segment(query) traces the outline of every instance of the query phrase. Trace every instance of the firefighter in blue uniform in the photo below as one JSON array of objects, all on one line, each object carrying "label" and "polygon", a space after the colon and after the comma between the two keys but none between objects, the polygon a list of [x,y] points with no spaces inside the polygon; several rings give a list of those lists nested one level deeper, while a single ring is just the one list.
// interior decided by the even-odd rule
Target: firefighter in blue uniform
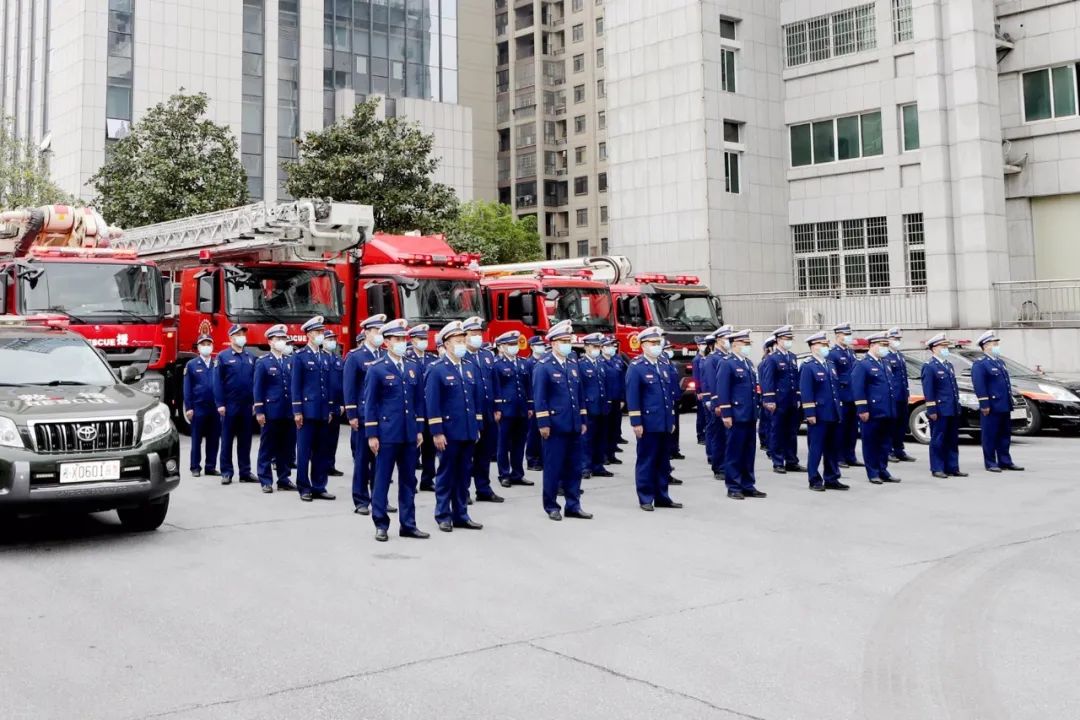
[{"label": "firefighter in blue uniform", "polygon": [[769,448],[774,472],[782,474],[789,472],[801,472],[807,469],[800,465],[797,453],[797,433],[802,420],[799,405],[800,377],[797,357],[792,351],[794,334],[791,325],[786,325],[775,330],[773,334],[776,342],[773,352],[763,362],[760,374],[763,407],[766,414],[771,415],[769,442]]},{"label": "firefighter in blue uniform", "polygon": [[1010,452],[1012,397],[1011,379],[1004,361],[1000,359],[1000,340],[993,331],[986,331],[977,341],[984,354],[972,364],[971,376],[980,408],[980,432],[985,468],[991,472],[999,472],[1003,470],[1020,471],[1024,469],[1013,462]]},{"label": "firefighter in blue uniform", "polygon": [[962,411],[959,399],[959,392],[953,366],[949,359],[949,341],[943,332],[928,339],[927,346],[931,352],[931,358],[924,363],[921,370],[921,381],[930,428],[931,438],[929,452],[931,473],[934,477],[945,478],[952,476],[964,477],[968,475],[959,470],[959,429]]},{"label": "firefighter in blue uniform", "polygon": [[665,370],[661,361],[662,355],[663,331],[657,327],[647,327],[636,336],[643,353],[630,363],[626,375],[626,402],[631,425],[637,441],[637,454],[635,466],[635,481],[639,505],[642,510],[650,512],[657,508],[681,508],[682,504],[672,500],[669,494],[670,464],[670,444],[676,420],[670,387],[671,377]]},{"label": "firefighter in blue uniform", "polygon": [[551,520],[560,521],[563,517],[557,499],[559,488],[564,491],[566,517],[589,519],[593,516],[581,508],[580,500],[582,436],[587,432],[586,411],[582,404],[581,378],[577,364],[571,359],[573,335],[570,321],[563,321],[552,327],[545,336],[553,351],[537,363],[533,371],[533,390],[534,408],[543,445],[543,508]]},{"label": "firefighter in blue uniform", "polygon": [[[757,426],[758,430],[758,438],[759,448],[765,451],[767,456],[772,460],[772,455],[769,442],[771,434],[772,422],[772,414],[763,411],[763,407],[759,407],[759,414]],[[763,356],[757,367],[759,382],[760,382],[763,368],[767,359],[771,356],[776,345],[776,337],[771,335],[763,342]]]},{"label": "firefighter in blue uniform", "polygon": [[199,477],[203,472],[201,451],[205,440],[205,473],[209,476],[219,475],[216,469],[221,431],[221,419],[214,399],[213,338],[205,334],[199,336],[196,343],[197,356],[188,361],[184,368],[183,387],[184,413],[190,425],[191,441],[190,469],[192,476]]},{"label": "firefighter in blue uniform", "polygon": [[851,376],[856,364],[856,357],[850,347],[853,341],[852,329],[850,323],[844,323],[833,328],[835,341],[830,351],[829,358],[836,370],[840,384],[840,393],[842,405],[842,413],[840,429],[840,467],[859,467],[863,465],[858,461],[855,449],[859,434],[858,420],[851,388]]},{"label": "firefighter in blue uniform", "polygon": [[601,361],[602,348],[607,339],[600,333],[593,333],[583,337],[584,353],[578,361],[582,391],[582,406],[585,411],[587,431],[582,438],[582,477],[610,477],[614,475],[603,466],[606,455],[606,441],[605,424],[610,408],[607,393],[605,364]]},{"label": "firefighter in blue uniform", "polygon": [[605,464],[623,464],[616,454],[621,452],[617,444],[621,433],[623,406],[625,399],[625,387],[626,365],[619,353],[618,340],[614,337],[609,337],[605,341],[602,351],[605,370],[605,381],[609,406],[605,420],[604,441]]},{"label": "firefighter in blue uniform", "polygon": [[526,372],[528,379],[528,433],[525,450],[526,464],[528,470],[535,471],[542,471],[542,444],[535,415],[531,381],[533,371],[536,365],[545,355],[548,351],[544,337],[538,335],[529,339],[530,356],[524,360]]},{"label": "firefighter in blue uniform", "polygon": [[[827,489],[846,491],[850,486],[840,481],[839,456],[839,429],[841,410],[838,376],[829,358],[829,348],[826,333],[820,332],[807,337],[810,355],[798,372],[802,412],[807,422],[808,452],[808,476],[810,490],[823,491]],[[824,460],[824,477],[819,469]]]},{"label": "firefighter in blue uniform", "polygon": [[375,458],[364,436],[364,424],[363,388],[366,370],[383,356],[381,328],[387,319],[383,313],[365,318],[359,325],[362,335],[357,338],[359,344],[346,356],[343,372],[343,395],[345,412],[351,428],[350,444],[353,455],[352,496],[355,514],[370,515],[371,489],[374,479]]},{"label": "firefighter in blue uniform", "polygon": [[321,349],[324,339],[324,322],[322,316],[316,316],[303,324],[301,328],[308,336],[308,344],[293,355],[290,392],[294,422],[298,430],[297,451],[297,485],[302,502],[310,502],[315,499],[334,500],[335,496],[327,491],[328,472],[332,459],[330,455],[330,428],[336,409],[333,403],[331,375],[333,371],[331,357]]},{"label": "firefighter in blue uniform", "polygon": [[727,494],[730,499],[740,500],[747,498],[765,498],[767,494],[756,489],[754,467],[756,453],[755,442],[755,425],[759,404],[759,388],[755,369],[750,357],[752,353],[750,329],[730,333],[728,337],[732,350],[732,357],[719,366],[716,383],[715,404],[721,414],[721,420],[727,431],[726,447],[724,457]]},{"label": "firefighter in blue uniform", "polygon": [[670,460],[686,459],[679,449],[680,437],[680,427],[678,406],[682,393],[679,370],[673,363],[674,350],[669,340],[663,339],[661,344],[663,351],[659,361],[661,371],[665,373],[667,390],[672,411],[675,420],[669,443],[669,459],[667,472],[668,484],[673,485],[682,485],[683,481],[673,476],[673,464]]},{"label": "firefighter in blue uniform", "polygon": [[254,365],[255,359],[254,355],[246,351],[246,328],[235,323],[229,329],[230,347],[219,353],[214,364],[213,381],[214,397],[218,412],[222,419],[222,430],[219,465],[221,472],[221,485],[229,485],[232,481],[234,470],[232,451],[234,439],[236,445],[239,482],[258,482],[251,470],[251,451]]},{"label": "firefighter in blue uniform", "polygon": [[367,369],[363,389],[366,443],[376,457],[375,478],[372,495],[372,517],[376,530],[376,541],[387,542],[389,525],[388,498],[394,468],[398,473],[399,536],[426,539],[430,534],[418,529],[415,516],[416,470],[417,450],[423,441],[424,409],[424,389],[421,367],[405,357],[408,347],[408,328],[405,319],[397,319],[382,325],[381,332],[387,344],[387,353]]},{"label": "firefighter in blue uniform", "polygon": [[863,457],[868,479],[873,484],[879,485],[885,482],[900,482],[900,478],[892,475],[888,468],[888,456],[892,445],[891,434],[896,411],[893,390],[892,372],[885,360],[890,352],[888,335],[884,331],[868,335],[869,350],[865,358],[856,363],[851,375],[851,392],[860,423]]},{"label": "firefighter in blue uniform", "polygon": [[260,427],[260,441],[257,459],[257,473],[264,493],[272,493],[274,488],[274,470],[277,474],[277,486],[279,490],[295,490],[296,486],[291,481],[291,458],[290,444],[292,440],[294,423],[290,393],[291,375],[291,361],[284,356],[288,333],[286,325],[280,324],[267,329],[266,335],[271,351],[259,358],[255,365],[254,380],[254,410],[256,419]]},{"label": "firefighter in blue uniform", "polygon": [[702,400],[701,386],[702,382],[701,367],[710,349],[705,336],[695,336],[697,351],[692,361],[692,378],[694,383],[696,402],[696,438],[699,445],[705,446],[705,430],[707,419],[707,411]]},{"label": "firefighter in blue uniform", "polygon": [[[426,378],[426,374],[429,367],[439,359],[437,353],[429,352],[429,335],[430,327],[426,324],[418,324],[409,329],[409,339],[410,343],[405,356],[417,364],[422,379]],[[429,428],[424,422],[422,445],[419,450],[418,466],[420,471],[419,490],[423,491],[434,492],[434,481],[436,469],[436,453]]]},{"label": "firefighter in blue uniform", "polygon": [[463,360],[472,365],[477,375],[482,396],[479,412],[483,415],[480,438],[474,448],[474,455],[472,465],[472,474],[477,502],[501,503],[505,500],[493,490],[490,477],[490,466],[497,450],[498,430],[494,417],[495,408],[493,371],[495,358],[492,352],[484,347],[483,336],[484,322],[482,318],[474,316],[462,321],[462,327],[467,332],[466,339],[468,353]]},{"label": "firefighter in blue uniform", "polygon": [[903,337],[903,331],[898,326],[888,329],[889,342],[891,351],[886,361],[892,371],[896,416],[892,427],[890,456],[889,460],[893,462],[915,462],[914,458],[907,453],[904,444],[908,427],[910,392],[907,363],[901,350]]},{"label": "firefighter in blue uniform", "polygon": [[340,477],[345,474],[336,467],[336,459],[340,436],[340,420],[344,413],[343,376],[344,360],[340,355],[336,332],[328,328],[324,331],[324,341],[322,349],[328,356],[331,364],[331,394],[334,411],[334,416],[329,427],[331,448],[329,476]]},{"label": "firefighter in blue uniform", "polygon": [[459,321],[451,321],[438,333],[438,343],[444,348],[444,356],[429,367],[425,383],[425,414],[439,458],[435,484],[435,519],[441,532],[451,532],[455,527],[469,529],[482,529],[482,524],[471,520],[468,511],[468,500],[472,458],[483,418],[480,408],[482,397],[478,377],[473,366],[462,361],[467,353],[464,328]]},{"label": "firefighter in blue uniform", "polygon": [[534,485],[532,481],[526,480],[523,464],[530,412],[531,376],[525,359],[519,357],[521,332],[509,331],[497,337],[495,343],[498,354],[493,369],[495,417],[498,429],[497,462],[499,480],[501,485],[508,488],[514,485]]},{"label": "firefighter in blue uniform", "polygon": [[732,331],[731,326],[724,325],[712,334],[715,345],[715,351],[707,357],[702,367],[703,384],[702,388],[708,412],[708,419],[706,427],[706,456],[711,466],[715,480],[725,480],[725,466],[726,444],[728,432],[721,418],[721,412],[716,402],[716,386],[721,365],[731,359],[729,337]]}]

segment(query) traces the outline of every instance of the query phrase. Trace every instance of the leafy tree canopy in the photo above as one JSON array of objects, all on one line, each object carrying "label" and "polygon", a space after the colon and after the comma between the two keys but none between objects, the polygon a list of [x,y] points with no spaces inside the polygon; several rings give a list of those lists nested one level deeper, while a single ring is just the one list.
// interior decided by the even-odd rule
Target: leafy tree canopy
[{"label": "leafy tree canopy", "polygon": [[543,256],[535,214],[515,219],[509,205],[477,200],[462,205],[458,216],[446,229],[447,240],[456,252],[480,253],[484,264],[498,264],[541,260]]},{"label": "leafy tree canopy", "polygon": [[3,116],[0,120],[0,211],[24,207],[33,207],[58,203],[70,204],[73,199],[51,181],[45,156],[34,144],[15,136],[10,118]]}]

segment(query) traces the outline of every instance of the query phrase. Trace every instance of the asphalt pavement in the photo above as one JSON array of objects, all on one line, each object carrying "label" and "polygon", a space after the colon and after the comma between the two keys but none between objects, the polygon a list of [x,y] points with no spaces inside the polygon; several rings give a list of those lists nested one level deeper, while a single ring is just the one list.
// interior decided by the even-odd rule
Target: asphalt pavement
[{"label": "asphalt pavement", "polygon": [[[910,446],[919,463],[893,466],[903,483],[872,487],[859,468],[845,471],[851,492],[808,493],[805,474],[774,475],[759,454],[758,488],[770,493],[766,500],[730,501],[708,471],[689,416],[683,416],[684,459],[675,470],[686,484],[671,491],[684,510],[639,511],[632,481],[633,444],[626,446],[614,478],[585,480],[584,506],[596,519],[550,522],[541,509],[539,485],[501,490],[508,502],[472,506],[484,530],[439,533],[432,518],[433,494],[419,494],[418,518],[432,539],[374,542],[371,518],[352,515],[347,478],[331,478],[337,502],[300,503],[294,492],[262,495],[256,485],[219,486],[216,478],[186,478],[174,495],[166,526],[152,534],[121,533],[114,514],[19,521],[0,530],[0,580],[4,588],[0,634],[0,719],[350,719],[459,718],[864,720],[1041,720],[1080,717],[1080,506],[1079,439],[1042,437],[1016,442],[1014,456],[1028,471],[995,475],[982,472],[978,446],[965,441],[960,459],[970,478],[932,479],[925,447]],[[338,466],[351,469],[344,432]]]}]

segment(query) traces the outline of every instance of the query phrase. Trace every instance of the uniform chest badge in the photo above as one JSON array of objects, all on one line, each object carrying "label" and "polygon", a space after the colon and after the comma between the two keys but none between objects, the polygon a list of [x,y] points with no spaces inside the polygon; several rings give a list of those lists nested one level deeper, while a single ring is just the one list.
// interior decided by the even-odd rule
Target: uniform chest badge
[{"label": "uniform chest badge", "polygon": [[653,374],[649,373],[650,374],[645,374],[645,379],[650,380],[654,378]]},{"label": "uniform chest badge", "polygon": [[571,376],[573,377],[577,377],[577,371],[575,370],[571,370]]},{"label": "uniform chest badge", "polygon": [[452,375],[447,375],[446,378],[446,380],[451,382],[454,380],[454,376]]},{"label": "uniform chest badge", "polygon": [[782,362],[778,364],[780,369],[786,369],[787,365],[787,364]]},{"label": "uniform chest badge", "polygon": [[414,370],[410,369],[409,372],[409,377],[411,378],[415,378],[415,374]]},{"label": "uniform chest badge", "polygon": [[471,379],[473,378],[472,372],[467,370],[465,373],[468,378]]},{"label": "uniform chest badge", "polygon": [[819,378],[824,378],[825,376],[824,372],[819,372],[815,375]]},{"label": "uniform chest badge", "polygon": [[557,379],[562,377],[562,374],[557,372],[552,374],[552,377]]}]

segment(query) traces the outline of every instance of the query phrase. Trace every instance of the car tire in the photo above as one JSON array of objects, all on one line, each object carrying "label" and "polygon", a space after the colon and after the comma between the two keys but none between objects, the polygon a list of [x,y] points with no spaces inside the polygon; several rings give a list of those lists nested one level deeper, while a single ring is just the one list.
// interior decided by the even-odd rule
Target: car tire
[{"label": "car tire", "polygon": [[927,407],[925,403],[920,403],[910,412],[908,425],[910,434],[915,441],[923,445],[930,445],[930,431],[929,418],[927,412]]},{"label": "car tire", "polygon": [[144,502],[133,508],[118,509],[117,513],[121,523],[126,530],[137,532],[147,532],[155,530],[162,525],[166,517],[169,505],[169,494],[160,498]]},{"label": "car tire", "polygon": [[1030,436],[1037,435],[1042,429],[1043,425],[1043,421],[1041,413],[1038,407],[1032,400],[1025,398],[1025,402],[1028,418],[1026,423],[1013,431],[1013,435],[1024,436]]}]

